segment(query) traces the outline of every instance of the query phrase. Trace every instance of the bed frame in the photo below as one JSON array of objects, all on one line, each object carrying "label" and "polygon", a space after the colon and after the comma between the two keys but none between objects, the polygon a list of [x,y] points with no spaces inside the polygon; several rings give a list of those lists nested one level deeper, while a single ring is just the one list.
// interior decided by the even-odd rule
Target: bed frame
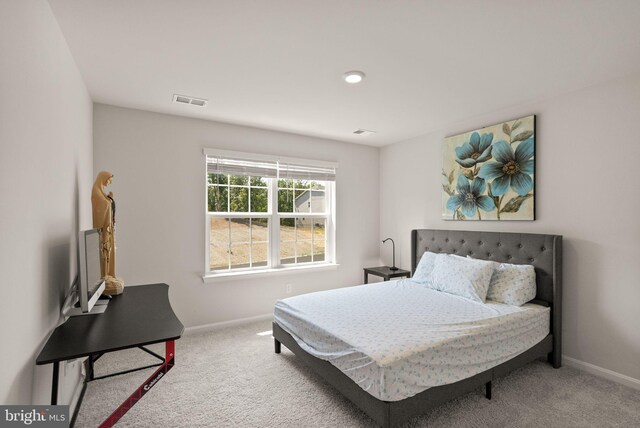
[{"label": "bed frame", "polygon": [[441,404],[485,385],[487,398],[491,399],[491,381],[544,356],[556,368],[561,367],[562,235],[527,234],[423,229],[411,231],[411,269],[413,274],[420,259],[425,251],[454,254],[499,262],[534,265],[536,271],[537,293],[534,303],[551,307],[550,334],[527,351],[491,369],[454,383],[430,388],[414,396],[398,401],[391,402],[379,400],[365,391],[333,365],[304,351],[290,335],[274,321],[273,328],[275,352],[279,354],[283,344],[358,407],[384,428],[396,426]]}]

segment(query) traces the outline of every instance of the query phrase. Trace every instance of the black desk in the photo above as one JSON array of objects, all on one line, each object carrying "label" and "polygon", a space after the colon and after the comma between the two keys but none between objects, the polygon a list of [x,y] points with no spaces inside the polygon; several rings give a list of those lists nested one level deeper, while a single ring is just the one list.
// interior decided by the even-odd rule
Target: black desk
[{"label": "black desk", "polygon": [[[128,286],[122,295],[113,297],[104,313],[100,314],[71,317],[66,322],[55,329],[37,358],[36,365],[53,363],[52,405],[57,404],[59,362],[88,356],[89,368],[86,381],[94,380],[93,373],[93,363],[104,353],[131,348],[139,347],[162,360],[163,362],[152,366],[160,366],[100,427],[111,427],[163,376],[173,367],[175,354],[175,340],[181,337],[185,328],[173,312],[168,297],[168,284],[151,284],[139,286]],[[163,358],[148,350],[143,345],[165,342],[165,357]],[[138,369],[134,369],[121,373],[127,373]]]}]

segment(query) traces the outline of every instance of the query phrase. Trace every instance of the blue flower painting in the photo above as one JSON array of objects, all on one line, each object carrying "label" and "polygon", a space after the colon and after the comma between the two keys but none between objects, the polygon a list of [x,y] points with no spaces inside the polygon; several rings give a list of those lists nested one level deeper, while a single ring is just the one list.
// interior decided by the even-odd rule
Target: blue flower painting
[{"label": "blue flower painting", "polygon": [[486,188],[485,180],[476,176],[471,183],[463,174],[458,179],[456,188],[457,192],[449,197],[447,204],[447,208],[453,211],[460,209],[463,214],[468,217],[474,217],[477,210],[481,209],[488,212],[495,210],[496,207],[492,198],[483,194]]},{"label": "blue flower painting", "polygon": [[446,138],[444,142],[443,183],[443,219],[452,220],[534,220],[535,146],[535,117],[533,115]]},{"label": "blue flower painting", "polygon": [[481,135],[476,132],[473,132],[470,137],[469,141],[460,146],[455,148],[456,158],[457,163],[466,168],[475,166],[478,163],[488,160],[491,156],[492,147],[491,143],[494,135],[490,133]]}]

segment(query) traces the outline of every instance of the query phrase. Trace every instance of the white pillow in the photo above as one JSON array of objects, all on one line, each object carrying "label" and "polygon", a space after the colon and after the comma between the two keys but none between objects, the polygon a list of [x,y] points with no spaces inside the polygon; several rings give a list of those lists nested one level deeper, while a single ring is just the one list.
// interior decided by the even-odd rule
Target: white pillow
[{"label": "white pillow", "polygon": [[497,264],[496,262],[487,261],[461,257],[447,254],[438,254],[435,260],[434,268],[431,274],[431,284],[430,288],[456,295],[479,302],[484,303],[491,278]]},{"label": "white pillow", "polygon": [[437,254],[432,252],[425,252],[422,256],[417,266],[414,274],[412,278],[413,281],[418,283],[425,284],[429,282],[434,266],[434,264]]},{"label": "white pillow", "polygon": [[501,263],[496,268],[490,282],[487,294],[487,299],[511,305],[519,306],[535,298],[536,294],[536,279],[535,270],[532,265],[520,265]]}]

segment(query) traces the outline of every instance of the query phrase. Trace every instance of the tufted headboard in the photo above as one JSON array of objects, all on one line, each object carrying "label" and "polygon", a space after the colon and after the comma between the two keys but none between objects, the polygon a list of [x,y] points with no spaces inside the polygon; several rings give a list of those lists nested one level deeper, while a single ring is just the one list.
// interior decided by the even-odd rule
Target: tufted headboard
[{"label": "tufted headboard", "polygon": [[536,297],[537,303],[548,304],[551,308],[551,332],[553,336],[554,358],[559,363],[561,344],[562,270],[562,235],[528,234],[491,232],[421,229],[412,231],[411,239],[412,251],[411,269],[414,274],[418,262],[425,251],[454,254],[499,262],[518,264],[529,264],[534,266],[536,271],[537,293]]}]

